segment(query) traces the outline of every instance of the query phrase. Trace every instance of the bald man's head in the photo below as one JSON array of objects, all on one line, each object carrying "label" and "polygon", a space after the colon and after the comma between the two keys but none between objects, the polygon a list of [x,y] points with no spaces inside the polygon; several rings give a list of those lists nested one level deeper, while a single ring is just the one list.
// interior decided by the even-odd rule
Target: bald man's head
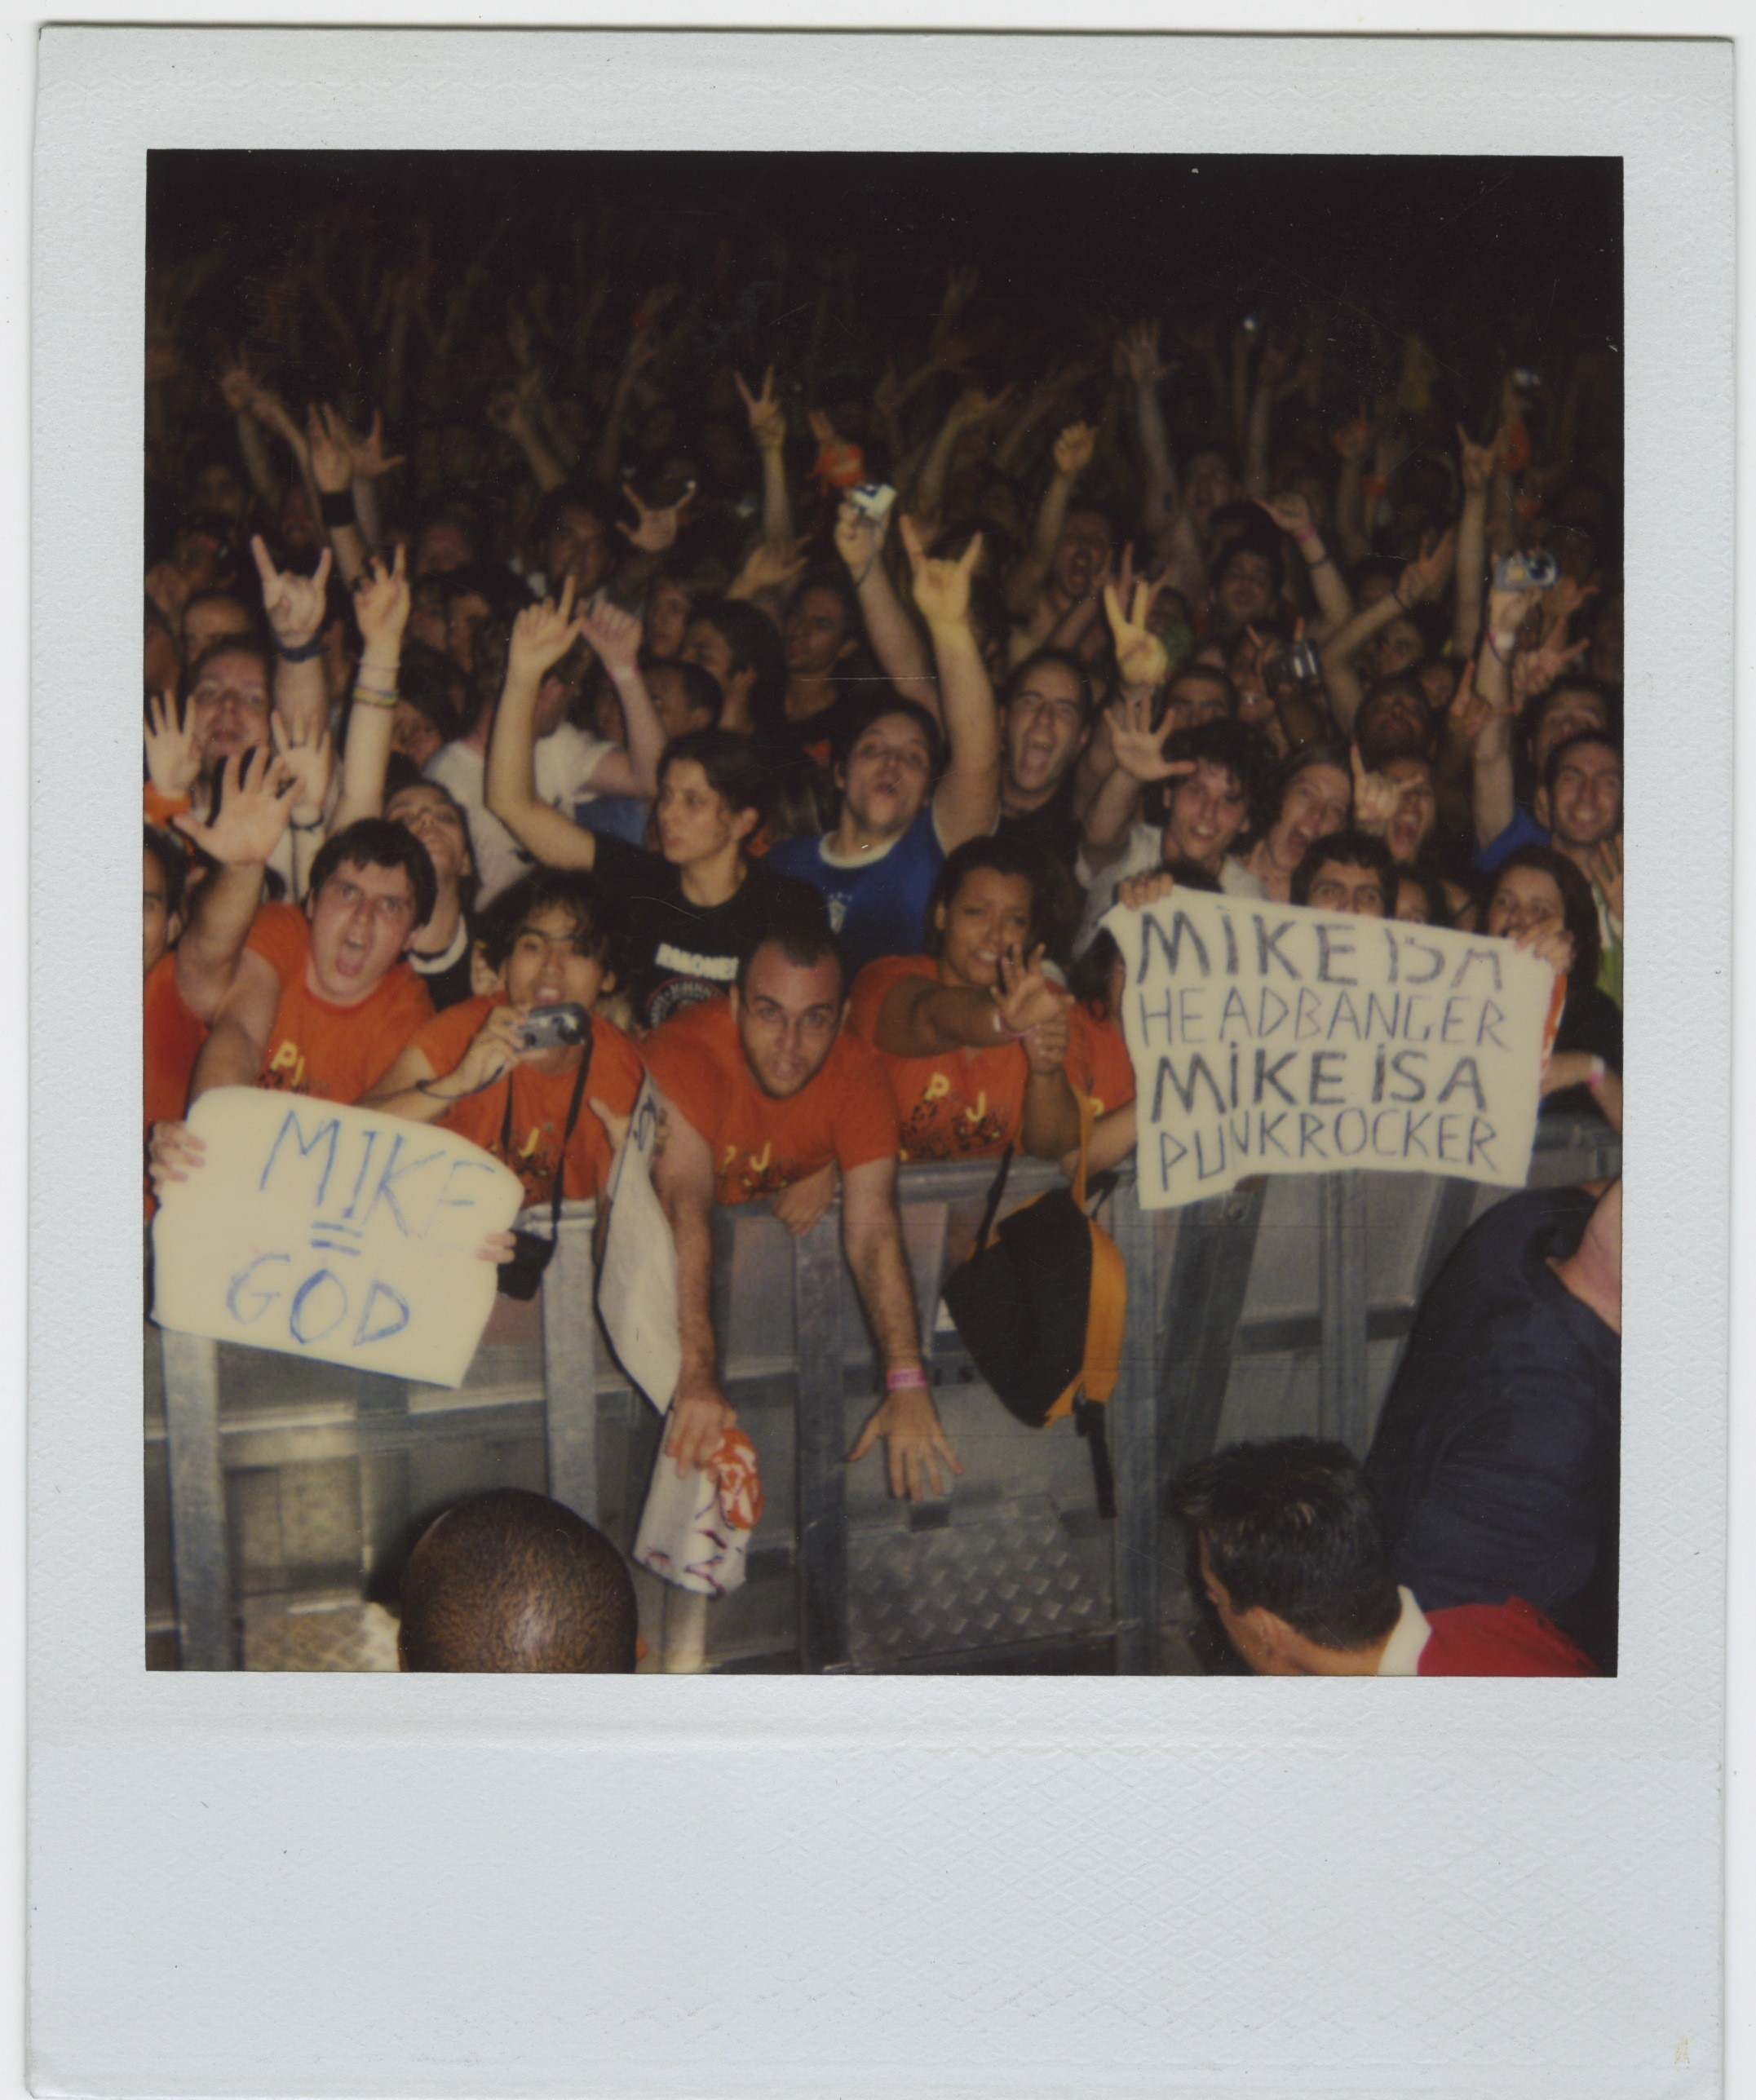
[{"label": "bald man's head", "polygon": [[546,1497],[518,1488],[482,1493],[444,1514],[424,1532],[408,1563],[401,1585],[400,1660],[408,1671],[599,1673],[632,1671],[635,1663],[636,1609],[630,1576],[614,1546],[577,1514]]}]

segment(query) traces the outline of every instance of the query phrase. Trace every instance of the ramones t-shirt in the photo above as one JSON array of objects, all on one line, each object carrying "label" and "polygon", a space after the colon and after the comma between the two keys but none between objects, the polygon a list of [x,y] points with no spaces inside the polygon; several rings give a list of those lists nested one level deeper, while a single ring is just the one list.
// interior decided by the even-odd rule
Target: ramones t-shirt
[{"label": "ramones t-shirt", "polygon": [[784,904],[820,910],[820,899],[808,886],[776,873],[759,861],[749,861],[743,882],[728,900],[714,907],[696,906],[683,895],[679,871],[663,859],[607,834],[598,835],[595,872],[605,891],[614,901],[621,933],[621,957],[637,1024],[643,1030],[653,1029],[686,1006],[730,992],[742,944]]}]

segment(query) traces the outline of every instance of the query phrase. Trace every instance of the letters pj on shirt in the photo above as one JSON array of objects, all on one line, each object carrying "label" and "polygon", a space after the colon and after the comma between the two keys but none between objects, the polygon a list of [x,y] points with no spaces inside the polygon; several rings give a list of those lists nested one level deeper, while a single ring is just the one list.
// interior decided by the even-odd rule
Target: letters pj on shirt
[{"label": "letters pj on shirt", "polygon": [[1528,1174],[1545,1046],[1559,1017],[1559,982],[1548,966],[1497,939],[1407,924],[1179,891],[1142,912],[1118,907],[1105,917],[1128,969],[1122,1020],[1138,1085],[1139,1201],[1144,1208],[1174,1207],[1225,1191],[1250,1174],[1363,1169],[1435,1174],[1519,1187]]},{"label": "letters pj on shirt", "polygon": [[518,1178],[470,1142],[448,1132],[360,1109],[253,1088],[222,1088],[204,1094],[189,1115],[190,1128],[207,1142],[204,1165],[167,1191],[155,1223],[155,1317],[168,1328],[431,1383],[457,1386],[465,1375],[495,1297],[496,1269],[478,1254],[485,1237],[509,1226],[524,1199]]}]

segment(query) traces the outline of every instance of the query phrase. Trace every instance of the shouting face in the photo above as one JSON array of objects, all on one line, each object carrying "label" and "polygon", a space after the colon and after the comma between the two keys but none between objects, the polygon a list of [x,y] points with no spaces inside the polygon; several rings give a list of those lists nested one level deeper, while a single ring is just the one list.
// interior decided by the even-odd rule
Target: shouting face
[{"label": "shouting face", "polygon": [[908,715],[880,715],[862,734],[849,752],[839,777],[845,804],[862,830],[876,838],[896,837],[908,829],[924,805],[931,784],[931,754],[927,739],[920,725]]},{"label": "shouting face", "polygon": [[1052,661],[1033,665],[1018,683],[1006,705],[1003,727],[1007,784],[1020,794],[1045,798],[1057,789],[1084,747],[1087,734],[1079,679],[1068,665]]},{"label": "shouting face", "polygon": [[1242,785],[1227,767],[1202,759],[1193,773],[1178,779],[1172,794],[1164,833],[1164,858],[1188,860],[1217,875],[1246,818],[1247,802]]},{"label": "shouting face", "polygon": [[312,931],[307,975],[311,988],[328,1002],[343,1006],[356,1006],[369,997],[405,952],[415,932],[414,889],[406,869],[344,862],[307,903]]}]

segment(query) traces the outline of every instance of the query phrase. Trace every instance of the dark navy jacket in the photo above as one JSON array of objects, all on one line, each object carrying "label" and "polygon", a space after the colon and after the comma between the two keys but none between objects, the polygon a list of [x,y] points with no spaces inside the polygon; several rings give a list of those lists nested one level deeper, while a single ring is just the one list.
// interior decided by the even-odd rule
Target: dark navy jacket
[{"label": "dark navy jacket", "polygon": [[1619,1497],[1620,1337],[1564,1288],[1547,1264],[1577,1249],[1594,1201],[1581,1189],[1524,1191],[1495,1205],[1463,1236],[1422,1304],[1407,1354],[1390,1390],[1365,1467],[1396,1575],[1428,1610],[1517,1595],[1555,1620],[1607,1672],[1615,1669]]}]

